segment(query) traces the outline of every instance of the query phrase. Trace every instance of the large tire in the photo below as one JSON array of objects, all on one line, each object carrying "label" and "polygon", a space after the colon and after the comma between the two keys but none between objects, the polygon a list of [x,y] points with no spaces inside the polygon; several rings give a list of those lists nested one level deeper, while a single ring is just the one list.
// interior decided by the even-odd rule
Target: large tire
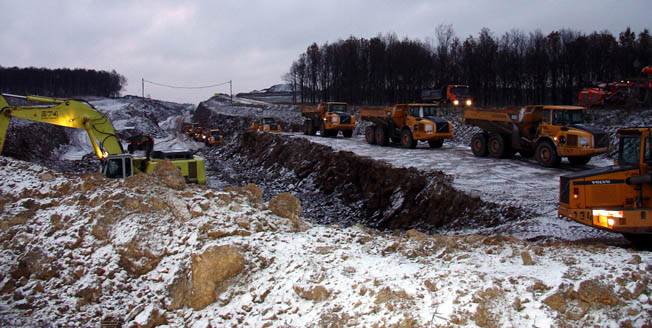
[{"label": "large tire", "polygon": [[307,121],[304,121],[303,127],[303,131],[304,135],[309,135],[310,133],[309,126]]},{"label": "large tire", "polygon": [[320,136],[323,137],[328,137],[329,135],[328,131],[326,130],[324,122],[320,122]]},{"label": "large tire", "polygon": [[477,133],[472,137],[471,144],[471,149],[475,157],[486,157],[488,154],[487,142],[487,138],[485,134],[483,133]]},{"label": "large tire", "polygon": [[337,137],[339,131],[335,130],[330,130],[326,132],[326,135],[329,137]]},{"label": "large tire", "polygon": [[489,157],[500,158],[504,158],[508,156],[509,152],[505,139],[502,135],[498,134],[493,134],[489,137],[488,144]]},{"label": "large tire", "polygon": [[573,165],[578,165],[576,166],[588,164],[587,163],[591,160],[591,157],[589,156],[575,156],[571,157],[568,157],[569,162]]},{"label": "large tire", "polygon": [[401,137],[401,142],[404,147],[412,149],[416,148],[417,143],[418,142],[414,140],[412,135],[409,129],[406,128],[402,130]]},{"label": "large tire", "polygon": [[537,146],[536,151],[536,157],[539,164],[545,167],[558,167],[562,159],[558,155],[556,149],[552,143],[548,141],[543,141]]},{"label": "large tire", "polygon": [[401,143],[401,138],[399,137],[390,137],[390,141],[393,143],[397,143],[397,144]]},{"label": "large tire", "polygon": [[365,137],[366,141],[370,144],[374,144],[376,143],[375,132],[376,126],[367,126],[365,130]]},{"label": "large tire", "polygon": [[376,144],[380,145],[381,146],[387,146],[389,140],[388,139],[387,130],[385,127],[381,126],[377,126],[375,130],[375,134]]},{"label": "large tire", "polygon": [[353,130],[345,130],[341,133],[343,133],[343,137],[346,138],[351,138],[353,134]]},{"label": "large tire", "polygon": [[429,140],[428,142],[430,147],[433,148],[441,148],[443,146],[444,140],[445,139],[440,139],[438,140]]}]

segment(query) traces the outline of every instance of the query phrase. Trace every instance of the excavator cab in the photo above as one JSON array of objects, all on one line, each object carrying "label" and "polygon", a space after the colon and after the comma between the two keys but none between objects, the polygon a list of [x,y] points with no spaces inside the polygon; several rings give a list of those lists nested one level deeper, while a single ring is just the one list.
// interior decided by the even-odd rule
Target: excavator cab
[{"label": "excavator cab", "polygon": [[131,154],[119,154],[117,155],[109,155],[101,165],[101,172],[108,178],[125,178],[133,175],[133,160]]}]

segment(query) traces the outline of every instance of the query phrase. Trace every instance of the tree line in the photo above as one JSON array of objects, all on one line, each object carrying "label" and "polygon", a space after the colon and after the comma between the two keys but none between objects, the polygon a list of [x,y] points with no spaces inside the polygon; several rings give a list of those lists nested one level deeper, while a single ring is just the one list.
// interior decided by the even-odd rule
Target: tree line
[{"label": "tree line", "polygon": [[35,95],[55,97],[94,96],[110,97],[119,96],[120,92],[126,84],[126,78],[118,73],[114,70],[110,72],[85,69],[76,69],[60,68],[62,69],[4,67],[0,66],[0,92],[7,93],[12,93],[22,95]]},{"label": "tree line", "polygon": [[578,91],[596,81],[612,81],[641,76],[641,68],[652,64],[652,39],[647,29],[637,34],[629,28],[615,36],[606,31],[587,34],[569,29],[554,31],[546,35],[539,30],[527,33],[515,29],[496,37],[488,28],[484,28],[475,36],[469,35],[464,41],[457,37],[451,25],[440,25],[435,28],[434,37],[424,41],[398,38],[394,33],[379,35],[369,39],[352,37],[319,46],[314,42],[293,63],[283,79],[293,87],[294,102],[311,103],[322,101],[344,101],[355,104],[389,104],[419,101],[421,90],[452,84],[468,84],[477,105],[494,106],[536,104],[576,104]]}]

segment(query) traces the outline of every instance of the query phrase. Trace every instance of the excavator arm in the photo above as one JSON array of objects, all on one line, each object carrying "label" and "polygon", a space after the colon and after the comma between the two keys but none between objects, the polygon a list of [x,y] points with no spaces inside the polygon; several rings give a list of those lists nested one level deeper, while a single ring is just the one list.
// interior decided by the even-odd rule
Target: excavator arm
[{"label": "excavator arm", "polygon": [[[64,100],[35,96],[17,96],[3,93],[0,97],[0,153],[3,148],[10,120],[15,117],[38,122],[73,128],[82,129],[86,131],[96,154],[99,159],[104,159],[111,155],[123,154],[124,150],[113,126],[107,118],[90,104],[84,101],[70,100]],[[9,106],[5,97],[15,97],[45,104],[44,106]]]}]

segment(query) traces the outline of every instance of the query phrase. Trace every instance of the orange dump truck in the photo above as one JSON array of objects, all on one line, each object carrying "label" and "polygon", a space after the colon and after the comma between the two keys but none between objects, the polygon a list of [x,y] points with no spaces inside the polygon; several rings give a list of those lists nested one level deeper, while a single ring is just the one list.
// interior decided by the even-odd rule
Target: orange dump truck
[{"label": "orange dump truck", "polygon": [[365,138],[369,144],[376,144],[384,146],[390,142],[400,143],[407,148],[415,148],[419,140],[427,142],[431,148],[438,148],[442,147],[444,140],[453,136],[452,124],[448,121],[438,116],[438,106],[431,104],[398,104],[393,107],[377,109],[366,109],[360,111],[360,120],[367,121],[374,123],[365,129]]},{"label": "orange dump truck", "polygon": [[583,165],[590,161],[590,157],[607,152],[609,144],[609,136],[604,130],[585,124],[583,117],[583,107],[571,106],[528,106],[518,109],[470,109],[464,111],[463,124],[476,126],[484,130],[471,138],[471,149],[474,155],[478,157],[490,156],[497,158],[506,158],[518,151],[522,157],[530,157],[535,155],[537,160],[542,166],[551,167],[558,167],[562,157],[567,157],[570,163],[574,165]]},{"label": "orange dump truck", "polygon": [[303,131],[305,135],[315,135],[317,131],[320,131],[320,135],[324,137],[332,136],[336,136],[340,130],[345,138],[352,137],[355,126],[355,117],[349,113],[347,104],[342,102],[321,102],[316,108],[307,106],[302,108],[302,116],[305,117]]}]

